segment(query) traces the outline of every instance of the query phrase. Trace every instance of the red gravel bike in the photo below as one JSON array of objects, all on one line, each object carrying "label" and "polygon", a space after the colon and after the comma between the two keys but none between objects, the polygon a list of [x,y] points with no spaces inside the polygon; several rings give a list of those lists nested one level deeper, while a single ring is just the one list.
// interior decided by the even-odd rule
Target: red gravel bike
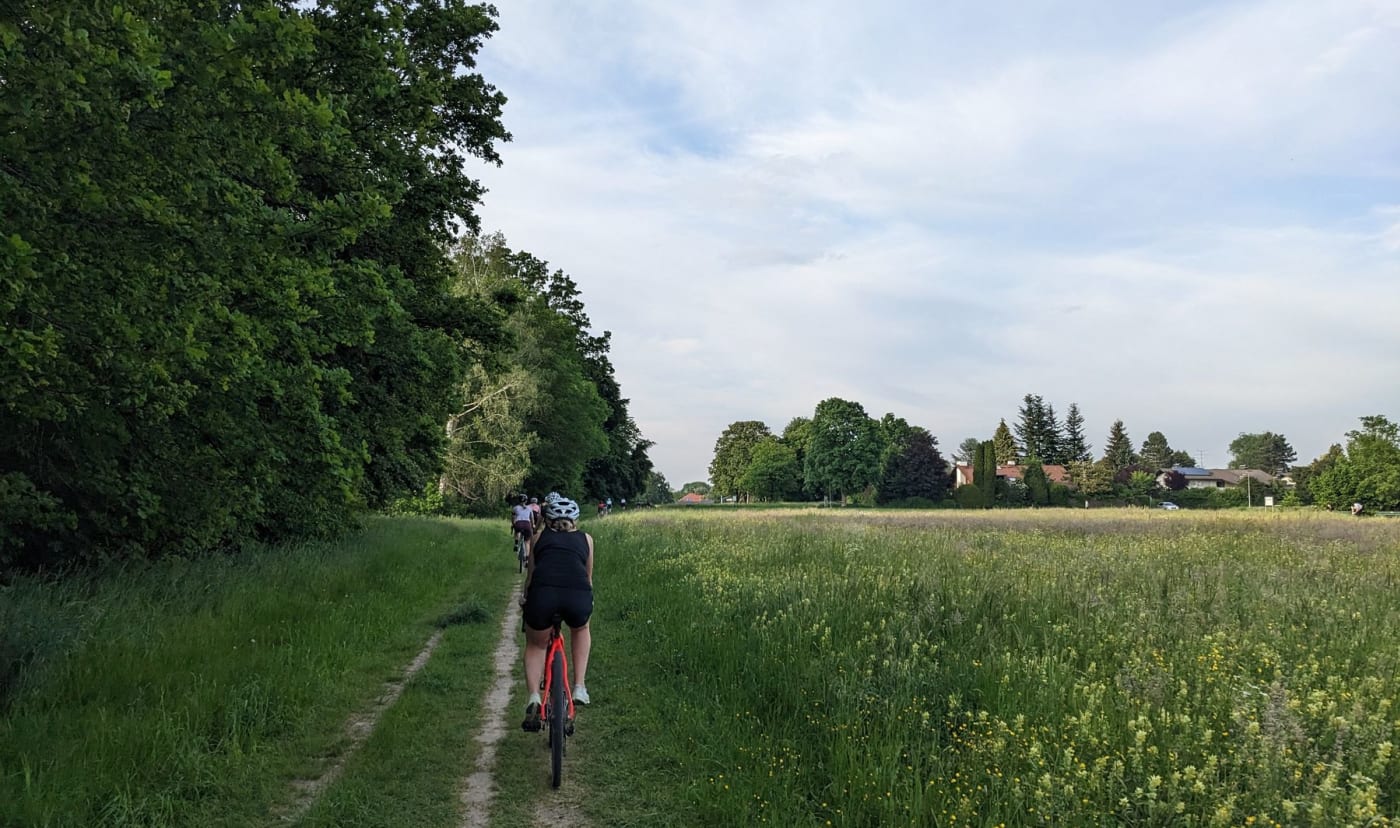
[{"label": "red gravel bike", "polygon": [[542,710],[541,721],[551,753],[551,787],[558,788],[561,782],[566,739],[574,734],[575,709],[568,677],[568,667],[562,635],[562,618],[556,614],[546,655],[545,670],[541,685]]}]

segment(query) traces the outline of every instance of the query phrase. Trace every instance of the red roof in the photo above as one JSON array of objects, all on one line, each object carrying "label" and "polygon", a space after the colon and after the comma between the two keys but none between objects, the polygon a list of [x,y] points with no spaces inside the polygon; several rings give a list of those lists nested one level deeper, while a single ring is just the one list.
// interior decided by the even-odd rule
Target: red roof
[{"label": "red roof", "polygon": [[[1066,483],[1070,477],[1066,466],[1055,464],[1043,464],[1042,468],[1051,483]],[[996,470],[997,477],[1019,480],[1023,480],[1025,465],[999,465]],[[956,467],[961,473],[964,480],[970,483],[974,482],[973,466],[960,464]]]}]

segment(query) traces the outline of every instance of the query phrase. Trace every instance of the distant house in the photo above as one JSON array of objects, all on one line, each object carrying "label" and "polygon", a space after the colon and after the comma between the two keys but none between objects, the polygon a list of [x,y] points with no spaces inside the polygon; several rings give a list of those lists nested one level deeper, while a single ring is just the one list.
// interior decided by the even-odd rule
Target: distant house
[{"label": "distant house", "polygon": [[677,503],[691,505],[711,502],[701,494],[694,492],[689,492],[678,499]]},{"label": "distant house", "polygon": [[[1066,466],[1055,464],[1043,464],[1042,468],[1050,483],[1069,484],[1069,474]],[[1024,476],[1025,465],[999,465],[996,470],[996,477],[1004,479],[1022,481]],[[955,487],[974,483],[973,467],[969,465],[957,465],[955,469]]]},{"label": "distant house", "polygon": [[1225,488],[1243,485],[1246,478],[1265,485],[1273,485],[1275,477],[1267,472],[1257,469],[1209,469],[1193,467],[1175,467],[1162,471],[1157,478],[1159,485],[1165,486],[1165,475],[1172,470],[1186,478],[1186,488]]}]

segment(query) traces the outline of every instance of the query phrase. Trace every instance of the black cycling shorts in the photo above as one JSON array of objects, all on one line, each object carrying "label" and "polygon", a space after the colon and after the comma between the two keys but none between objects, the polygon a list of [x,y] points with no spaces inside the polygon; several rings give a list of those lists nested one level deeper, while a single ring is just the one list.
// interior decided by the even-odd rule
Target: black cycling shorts
[{"label": "black cycling shorts", "polygon": [[531,585],[523,611],[524,622],[530,629],[545,630],[552,628],[555,613],[560,614],[567,625],[572,628],[584,627],[588,622],[593,608],[593,594],[591,589],[577,589]]}]

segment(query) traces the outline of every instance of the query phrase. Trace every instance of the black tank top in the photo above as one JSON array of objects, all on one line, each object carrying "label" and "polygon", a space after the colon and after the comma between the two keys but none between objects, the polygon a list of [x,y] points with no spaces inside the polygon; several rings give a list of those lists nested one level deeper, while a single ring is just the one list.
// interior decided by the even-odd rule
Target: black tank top
[{"label": "black tank top", "polygon": [[587,536],[583,531],[561,532],[545,528],[531,549],[531,554],[534,559],[534,570],[531,580],[531,586],[539,585],[575,589],[591,589],[587,572],[587,562],[589,553]]}]

